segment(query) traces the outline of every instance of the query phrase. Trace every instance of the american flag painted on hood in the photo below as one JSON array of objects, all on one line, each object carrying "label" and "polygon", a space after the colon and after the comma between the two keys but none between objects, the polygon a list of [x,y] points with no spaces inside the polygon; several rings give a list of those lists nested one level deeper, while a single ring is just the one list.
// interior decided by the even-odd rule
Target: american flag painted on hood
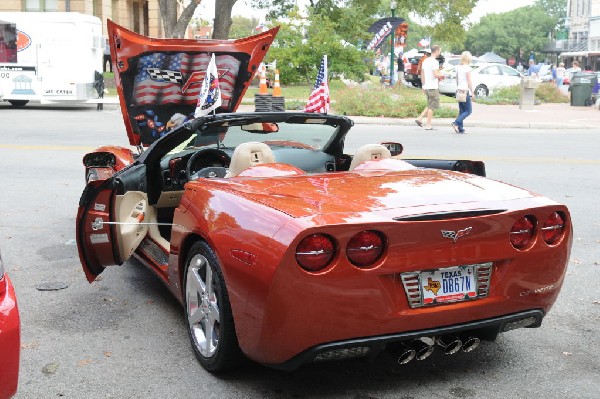
[{"label": "american flag painted on hood", "polygon": [[[199,96],[201,87],[212,55],[206,53],[196,54],[179,53],[173,54],[153,53],[141,57],[138,63],[136,75],[134,81],[134,96],[132,100],[134,105],[171,104],[181,104],[196,105]],[[228,107],[240,66],[240,61],[231,55],[216,55],[215,60],[218,72],[223,106]]]}]

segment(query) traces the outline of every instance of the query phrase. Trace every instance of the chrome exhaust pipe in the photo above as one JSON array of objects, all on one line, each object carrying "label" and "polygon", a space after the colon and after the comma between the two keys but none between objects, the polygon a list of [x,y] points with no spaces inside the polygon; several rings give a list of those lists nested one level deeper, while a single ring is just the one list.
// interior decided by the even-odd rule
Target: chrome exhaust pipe
[{"label": "chrome exhaust pipe", "polygon": [[415,351],[415,360],[423,360],[429,357],[433,352],[435,348],[434,344],[434,340],[428,337],[423,337],[425,338],[418,339],[411,342],[411,346]]},{"label": "chrome exhaust pipe", "polygon": [[415,350],[413,348],[409,347],[404,344],[398,344],[391,347],[390,351],[393,356],[397,357],[398,364],[402,365],[408,363],[414,359],[416,354]]},{"label": "chrome exhaust pipe", "polygon": [[462,350],[465,352],[470,352],[476,349],[480,344],[480,339],[476,337],[470,336],[464,336],[466,337],[462,337]]},{"label": "chrome exhaust pipe", "polygon": [[459,337],[452,335],[443,335],[445,336],[436,337],[436,344],[444,349],[444,354],[454,354],[460,350],[462,346],[462,342]]}]

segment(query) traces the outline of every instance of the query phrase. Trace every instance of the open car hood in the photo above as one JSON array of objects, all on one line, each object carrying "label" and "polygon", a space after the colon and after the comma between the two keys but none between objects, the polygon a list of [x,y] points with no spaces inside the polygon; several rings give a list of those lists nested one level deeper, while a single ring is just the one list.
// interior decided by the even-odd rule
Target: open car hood
[{"label": "open car hood", "polygon": [[278,27],[248,38],[231,40],[154,39],[143,36],[128,30],[108,20],[107,25],[115,79],[125,125],[130,144],[136,146],[148,146],[166,133],[169,121],[181,114],[179,122],[184,118],[193,114],[197,103],[201,86],[212,54],[214,54],[217,67],[222,98],[222,104],[216,111],[217,113],[234,112],[237,108],[253,77],[278,31]]}]

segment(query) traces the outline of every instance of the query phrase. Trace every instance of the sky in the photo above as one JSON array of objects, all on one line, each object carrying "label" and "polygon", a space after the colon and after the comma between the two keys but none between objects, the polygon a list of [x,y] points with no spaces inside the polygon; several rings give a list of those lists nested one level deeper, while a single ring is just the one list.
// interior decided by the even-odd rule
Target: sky
[{"label": "sky", "polygon": [[[513,9],[533,4],[535,0],[479,0],[477,5],[474,9],[469,19],[473,22],[477,22],[482,16],[491,13],[501,13],[513,10]],[[249,17],[253,16],[259,19],[263,18],[267,11],[252,9],[250,0],[237,0],[233,10],[233,15],[239,15]],[[204,19],[212,19],[214,15],[214,8],[215,0],[203,0],[199,7],[199,15]],[[301,4],[307,4],[308,0],[298,0],[297,3]]]}]

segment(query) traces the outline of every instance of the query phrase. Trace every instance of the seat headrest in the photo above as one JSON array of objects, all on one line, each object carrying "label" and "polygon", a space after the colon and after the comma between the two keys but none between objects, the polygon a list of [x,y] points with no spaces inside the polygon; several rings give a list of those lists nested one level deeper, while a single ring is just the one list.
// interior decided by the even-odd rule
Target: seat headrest
[{"label": "seat headrest", "polygon": [[389,150],[384,146],[380,144],[367,144],[359,148],[352,159],[349,169],[351,171],[363,162],[375,160],[386,159],[391,158],[391,154]]},{"label": "seat headrest", "polygon": [[232,156],[227,175],[224,177],[232,177],[237,176],[244,170],[255,165],[269,163],[274,163],[275,159],[272,151],[268,145],[258,142],[246,142],[248,143],[243,143],[236,147]]}]

